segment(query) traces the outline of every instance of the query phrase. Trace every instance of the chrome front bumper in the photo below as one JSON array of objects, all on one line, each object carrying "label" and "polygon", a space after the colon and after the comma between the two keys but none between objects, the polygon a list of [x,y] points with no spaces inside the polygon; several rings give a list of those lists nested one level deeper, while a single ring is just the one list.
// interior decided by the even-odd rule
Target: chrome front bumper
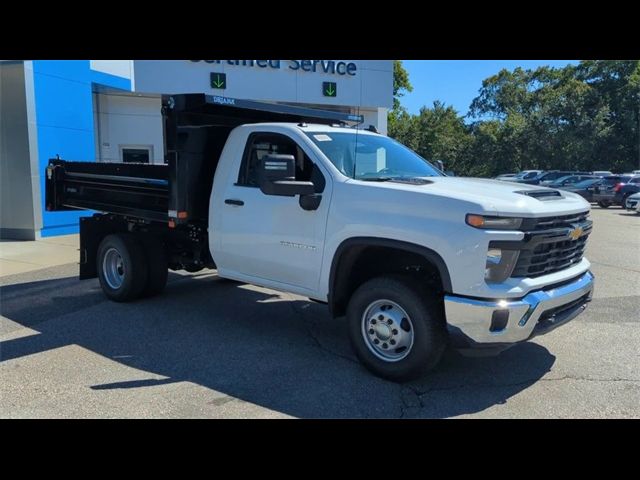
[{"label": "chrome front bumper", "polygon": [[449,295],[445,296],[445,312],[449,330],[459,343],[461,339],[466,340],[463,347],[488,347],[492,345],[513,344],[547,332],[566,323],[582,312],[591,299],[594,286],[594,277],[591,272],[587,272],[571,282],[552,289],[533,292],[518,300],[481,300]]}]

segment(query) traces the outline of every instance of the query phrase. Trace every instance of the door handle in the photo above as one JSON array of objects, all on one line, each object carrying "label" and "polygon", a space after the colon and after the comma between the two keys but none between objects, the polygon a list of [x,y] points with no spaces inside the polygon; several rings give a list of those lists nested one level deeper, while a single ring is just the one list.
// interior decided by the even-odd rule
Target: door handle
[{"label": "door handle", "polygon": [[226,199],[224,204],[238,206],[242,206],[244,205],[244,201],[235,199]]}]

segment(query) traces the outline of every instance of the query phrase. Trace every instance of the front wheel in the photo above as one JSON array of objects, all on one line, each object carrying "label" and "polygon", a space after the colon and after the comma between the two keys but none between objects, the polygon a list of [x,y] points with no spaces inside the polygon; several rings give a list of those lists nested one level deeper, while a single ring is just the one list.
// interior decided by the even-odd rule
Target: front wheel
[{"label": "front wheel", "polygon": [[347,313],[351,343],[357,356],[364,366],[378,376],[394,381],[402,382],[417,378],[436,366],[440,360],[447,344],[447,338],[444,317],[440,303],[433,295],[416,285],[409,277],[397,276],[383,276],[367,281],[356,290],[349,303]]},{"label": "front wheel", "polygon": [[602,208],[605,209],[609,207],[609,204],[604,202],[600,202],[602,201],[596,203]]}]

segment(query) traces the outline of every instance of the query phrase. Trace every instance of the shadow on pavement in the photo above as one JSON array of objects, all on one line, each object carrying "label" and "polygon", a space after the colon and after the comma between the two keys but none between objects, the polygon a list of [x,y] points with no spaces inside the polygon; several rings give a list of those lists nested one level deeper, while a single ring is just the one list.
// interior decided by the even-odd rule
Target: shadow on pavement
[{"label": "shadow on pavement", "polygon": [[122,364],[168,378],[164,380],[135,380],[91,386],[94,390],[129,389],[188,381],[249,402],[296,417],[335,418],[448,417],[478,412],[506,401],[538,380],[549,371],[556,358],[534,342],[517,346],[497,357],[476,359],[448,354],[438,369],[420,381],[405,385],[394,384],[372,376],[357,362],[349,346],[344,319],[332,319],[325,306],[269,291],[222,280],[215,276],[183,277],[173,275],[164,295],[128,304],[115,304],[105,299],[96,280],[80,282],[75,278],[49,280],[2,287],[0,310],[3,316],[26,327],[36,330],[39,334],[4,341],[0,346],[0,362],[75,344]]}]

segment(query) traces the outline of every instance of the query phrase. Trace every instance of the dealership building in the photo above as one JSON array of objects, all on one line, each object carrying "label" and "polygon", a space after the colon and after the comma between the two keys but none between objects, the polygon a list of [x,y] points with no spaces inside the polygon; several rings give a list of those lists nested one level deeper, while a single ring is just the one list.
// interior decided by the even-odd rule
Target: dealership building
[{"label": "dealership building", "polygon": [[49,159],[59,155],[61,159],[86,161],[164,163],[160,95],[179,93],[203,93],[228,97],[311,107],[363,115],[365,125],[375,125],[380,132],[386,132],[387,113],[393,102],[393,61],[386,60],[57,60],[0,61],[0,238],[28,239],[73,233],[78,231],[78,218],[89,212],[47,212],[44,207],[44,172]]}]

